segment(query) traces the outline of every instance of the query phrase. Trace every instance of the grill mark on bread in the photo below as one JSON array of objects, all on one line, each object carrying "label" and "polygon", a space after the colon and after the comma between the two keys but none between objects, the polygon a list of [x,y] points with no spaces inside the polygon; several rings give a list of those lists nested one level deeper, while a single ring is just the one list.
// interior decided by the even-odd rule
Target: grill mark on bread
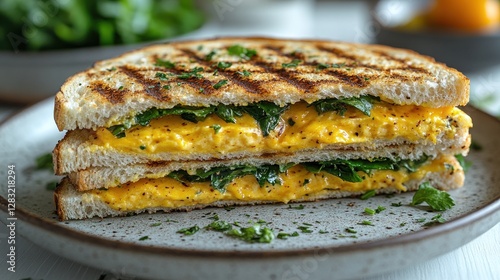
[{"label": "grill mark on bread", "polygon": [[[196,93],[201,93],[204,95],[209,95],[213,94],[215,90],[212,85],[211,81],[204,78],[199,78],[193,77],[185,79],[181,79],[175,76],[174,80],[175,82],[185,84],[194,89]],[[175,66],[171,68],[168,68],[159,66],[155,66],[154,70],[159,71],[166,72],[177,76],[189,72],[184,70],[185,69],[180,69]],[[152,56],[153,62],[160,58],[157,54]],[[199,73],[206,73],[205,68],[204,71]],[[204,91],[200,91],[201,88]],[[189,56],[193,59],[194,57]]]},{"label": "grill mark on bread", "polygon": [[335,57],[342,58],[348,60],[357,64],[360,58],[354,55],[347,54],[347,53],[337,48],[331,47],[326,47],[320,44],[316,44],[315,46],[318,50],[329,53],[335,56]]},{"label": "grill mark on bread", "polygon": [[109,87],[108,85],[99,80],[94,82],[93,82],[89,87],[93,89],[99,93],[102,96],[107,99],[110,103],[115,104],[122,103],[124,100],[125,92],[128,90],[122,90],[114,88]]},{"label": "grill mark on bread", "polygon": [[304,92],[310,92],[316,88],[317,82],[311,81],[301,78],[295,76],[294,72],[288,71],[282,68],[276,68],[274,64],[271,64],[261,59],[257,59],[252,62],[252,64],[261,68],[267,73],[271,73],[276,75],[283,81],[293,86],[298,90]]},{"label": "grill mark on bread", "polygon": [[299,59],[303,61],[303,63],[306,63],[306,57],[303,52],[298,51],[294,51],[290,53],[286,52],[283,51],[284,46],[280,45],[281,46],[273,45],[263,45],[262,48],[270,50],[276,53],[281,56],[290,58],[295,59]]},{"label": "grill mark on bread", "polygon": [[[423,75],[430,75],[430,73],[425,69],[411,65],[407,60],[397,58],[385,52],[376,50],[372,50],[373,53],[389,61],[396,62],[401,66],[386,68],[381,68],[375,65],[372,65],[359,62],[360,59],[353,55],[350,55],[339,49],[328,47],[324,47],[320,45],[317,49],[331,53],[339,57],[353,61],[353,65],[346,65],[346,67],[363,67],[377,71],[377,75],[366,76],[371,80],[375,78],[384,76],[390,79],[397,80],[401,82],[406,82],[413,79],[415,81],[421,79]],[[341,79],[342,81],[351,83],[351,85],[356,85],[362,87],[366,87],[368,83],[359,77],[346,75],[342,72],[336,71],[327,71],[326,73],[335,75]],[[422,75],[412,75],[395,73],[393,70],[401,70],[407,72],[410,70],[414,73],[418,73]]]},{"label": "grill mark on bread", "polygon": [[159,81],[146,78],[140,73],[140,70],[134,69],[126,65],[124,65],[119,67],[119,70],[123,73],[136,81],[141,84],[144,88],[144,92],[148,95],[158,100],[163,101],[167,101],[170,99],[168,95],[162,93],[161,88],[161,84]]},{"label": "grill mark on bread", "polygon": [[323,73],[325,73],[335,77],[339,80],[351,86],[356,87],[362,88],[367,86],[368,85],[369,77],[361,77],[358,75],[350,75],[344,72],[345,71],[333,70],[329,70],[325,72]]},{"label": "grill mark on bread", "polygon": [[316,45],[317,49],[321,51],[326,52],[340,58],[347,60],[345,67],[348,68],[353,68],[362,67],[370,69],[377,71],[381,71],[381,68],[379,66],[370,64],[363,63],[361,62],[361,58],[355,55],[351,55],[340,49],[332,47],[327,47],[320,45]]},{"label": "grill mark on bread", "polygon": [[[190,58],[193,59],[214,71],[217,70],[219,74],[223,76],[229,80],[233,84],[235,84],[241,87],[247,91],[251,93],[258,94],[267,94],[269,91],[263,88],[261,82],[257,80],[253,80],[244,78],[239,74],[231,70],[227,69],[221,69],[216,66],[212,63],[200,57],[192,51],[188,49],[178,49],[185,54]],[[216,61],[217,63],[222,61]]]},{"label": "grill mark on bread", "polygon": [[[274,74],[279,77],[280,80],[285,82],[293,86],[298,90],[304,92],[309,92],[315,89],[319,81],[312,81],[295,76],[295,71],[289,71],[285,69],[279,64],[273,64],[266,62],[262,57],[258,57],[249,61],[253,65],[262,68],[266,73],[270,73]],[[285,54],[282,47],[265,45],[261,47],[270,50],[274,52],[279,56],[277,60],[280,61],[279,57],[291,57],[297,59],[298,57],[294,55],[290,54]]]},{"label": "grill mark on bread", "polygon": [[398,58],[386,52],[379,50],[372,50],[372,52],[376,54],[389,60],[398,62],[399,63],[403,65],[400,67],[395,67],[390,69],[395,70],[403,70],[408,71],[408,68],[409,69],[415,72],[427,75],[431,74],[428,70],[411,64],[409,59],[404,59]]}]

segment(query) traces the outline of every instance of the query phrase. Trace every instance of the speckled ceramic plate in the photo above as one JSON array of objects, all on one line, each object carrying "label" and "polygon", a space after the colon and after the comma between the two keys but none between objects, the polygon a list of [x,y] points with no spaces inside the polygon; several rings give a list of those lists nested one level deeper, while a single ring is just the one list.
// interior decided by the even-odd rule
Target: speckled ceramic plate
[{"label": "speckled ceramic plate", "polygon": [[[47,100],[11,118],[0,127],[0,179],[0,205],[3,223],[15,221],[17,232],[48,250],[73,260],[118,274],[157,279],[314,279],[357,278],[396,269],[438,256],[465,244],[489,229],[500,221],[500,171],[500,150],[498,144],[500,137],[500,121],[472,108],[465,108],[474,120],[473,138],[483,149],[472,151],[468,158],[473,164],[467,175],[465,188],[450,192],[457,205],[441,215],[447,221],[443,224],[427,225],[438,213],[428,211],[426,207],[412,207],[408,205],[412,197],[412,193],[394,196],[379,196],[364,200],[353,198],[339,199],[300,204],[208,209],[189,212],[133,216],[124,218],[93,219],[82,221],[59,222],[55,214],[52,193],[45,185],[57,179],[47,171],[34,170],[35,158],[50,151],[63,134],[57,131],[52,118],[53,101]],[[276,233],[283,232],[300,234],[285,240],[275,239],[271,244],[250,244],[204,228],[216,217],[227,222],[239,222],[243,227],[262,220]],[[14,165],[16,205],[14,220],[7,220],[7,177],[8,165]],[[196,234],[187,236],[176,232],[180,229],[195,225],[201,228]],[[366,207],[374,209],[380,206],[386,209],[372,216],[363,213]]]}]

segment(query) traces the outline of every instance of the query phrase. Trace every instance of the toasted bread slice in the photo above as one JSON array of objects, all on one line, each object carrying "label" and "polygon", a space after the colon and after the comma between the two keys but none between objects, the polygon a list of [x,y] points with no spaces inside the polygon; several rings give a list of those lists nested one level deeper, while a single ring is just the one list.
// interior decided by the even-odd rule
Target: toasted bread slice
[{"label": "toasted bread slice", "polygon": [[[351,146],[347,148],[322,151],[316,150],[306,151],[296,154],[279,154],[271,156],[234,158],[221,160],[216,160],[166,161],[152,161],[145,163],[96,167],[91,167],[68,173],[68,178],[78,191],[113,187],[130,182],[135,182],[143,178],[159,178],[167,176],[171,172],[179,170],[188,170],[209,169],[221,166],[249,165],[254,166],[308,162],[317,162],[341,159],[374,159],[387,158],[395,161],[404,159],[417,160],[422,157],[437,158],[444,149],[450,155],[467,154],[471,139],[469,135],[463,135],[466,137],[460,141],[443,141],[436,145],[416,145],[403,142],[386,146],[378,145],[372,148]],[[130,159],[121,159],[125,161]]]},{"label": "toasted bread slice", "polygon": [[86,71],[70,77],[57,93],[54,112],[57,125],[60,130],[68,130],[88,128],[109,127],[150,108],[170,108],[177,105],[204,106],[223,104],[244,105],[265,100],[281,105],[289,104],[304,100],[308,102],[326,98],[343,98],[371,95],[388,102],[401,105],[408,104],[433,107],[465,105],[469,98],[469,80],[461,73],[429,58],[411,51],[376,45],[369,45],[313,40],[285,40],[262,38],[225,38],[219,39],[179,42],[151,46],[124,54],[116,58],[99,62]]},{"label": "toasted bread slice", "polygon": [[[143,154],[125,153],[105,147],[98,149],[89,145],[85,141],[87,137],[74,135],[87,133],[89,131],[69,131],[69,136],[58,143],[53,154],[55,172],[58,176],[95,167],[100,168],[107,167],[114,169],[113,174],[116,179],[117,174],[123,174],[124,170],[134,165],[142,166],[155,165],[154,162],[177,162],[175,165],[190,169],[195,169],[210,161],[219,160],[221,164],[283,164],[291,162],[322,161],[336,159],[356,159],[360,158],[367,159],[385,158],[396,159],[417,159],[423,155],[434,157],[440,154],[467,154],[470,143],[470,137],[465,126],[455,139],[445,139],[444,134],[438,135],[437,144],[424,140],[409,142],[404,139],[382,140],[374,140],[369,143],[355,144],[342,144],[330,145],[321,149],[306,149],[292,153],[273,152],[259,153],[244,152],[221,155],[215,151],[209,154],[194,153],[182,155],[171,152],[165,153]],[[145,172],[142,167],[135,171]],[[126,182],[127,176],[119,182]],[[171,167],[172,163],[167,164]]]},{"label": "toasted bread slice", "polygon": [[[276,202],[271,200],[249,200],[245,201],[239,200],[222,200],[209,203],[193,204],[180,207],[155,207],[126,211],[114,209],[107,204],[97,195],[91,192],[79,192],[66,176],[58,186],[55,192],[55,201],[58,214],[61,220],[76,219],[83,219],[95,217],[122,216],[133,214],[137,214],[145,212],[152,213],[159,211],[169,212],[174,211],[187,211],[209,207],[223,207],[235,205],[255,205]],[[452,157],[447,159],[448,168],[442,168],[438,171],[422,173],[423,177],[402,182],[407,191],[415,191],[422,182],[430,182],[433,186],[442,190],[448,190],[458,188],[462,186],[464,181],[464,171],[455,159]],[[294,199],[288,202],[295,202],[314,201],[322,199],[348,197],[360,195],[365,191],[354,192],[337,189],[335,185],[331,185],[331,187],[323,191],[318,194],[308,195]],[[401,188],[397,187],[399,182],[393,182],[386,185],[377,184],[376,193],[397,193],[402,192]],[[258,184],[255,188],[259,189]]]}]

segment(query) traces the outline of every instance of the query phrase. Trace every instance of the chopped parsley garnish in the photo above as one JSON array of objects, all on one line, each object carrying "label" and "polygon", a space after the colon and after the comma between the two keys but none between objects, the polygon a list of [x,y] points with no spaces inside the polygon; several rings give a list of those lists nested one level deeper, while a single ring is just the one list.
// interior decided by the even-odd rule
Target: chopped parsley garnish
[{"label": "chopped parsley garnish", "polygon": [[217,221],[221,219],[219,218],[218,214],[213,214],[215,215],[209,218],[209,219]]},{"label": "chopped parsley garnish", "polygon": [[231,230],[232,229],[232,225],[229,223],[224,221],[216,220],[208,225],[205,229],[218,231],[222,232],[224,231]]},{"label": "chopped parsley garnish", "polygon": [[150,239],[149,236],[143,236],[139,238],[139,241],[142,241]]},{"label": "chopped parsley garnish", "polygon": [[375,190],[371,190],[366,192],[362,195],[361,195],[360,199],[365,200],[366,200],[376,195],[376,191]]},{"label": "chopped parsley garnish", "polygon": [[322,63],[320,63],[315,67],[319,70],[325,69],[330,67],[330,65]]},{"label": "chopped parsley garnish", "polygon": [[351,233],[357,233],[357,231],[353,228],[351,227],[349,227],[345,229],[346,232]]},{"label": "chopped parsley garnish", "polygon": [[140,147],[138,147],[142,150],[145,150],[146,148],[146,146],[144,145],[140,145]]},{"label": "chopped parsley garnish", "polygon": [[420,218],[416,220],[416,222],[421,223],[425,222],[426,220],[426,218]]},{"label": "chopped parsley garnish", "polygon": [[301,62],[302,64],[302,61],[298,59],[293,59],[291,62],[287,63],[282,63],[282,67],[285,68],[292,68],[297,67]]},{"label": "chopped parsley garnish", "polygon": [[415,193],[412,200],[411,205],[418,205],[425,202],[435,211],[443,211],[452,208],[455,204],[449,193],[435,189],[429,182],[425,182],[420,185],[418,190]]},{"label": "chopped parsley garnish", "polygon": [[456,154],[455,157],[459,163],[465,173],[466,172],[470,169],[471,165],[472,167],[472,162],[466,160],[464,156],[460,154]]},{"label": "chopped parsley garnish", "polygon": [[197,225],[193,225],[195,226],[184,228],[183,228],[177,231],[177,233],[180,233],[186,235],[192,235],[199,231],[200,229]]},{"label": "chopped parsley garnish", "polygon": [[205,58],[206,61],[210,61],[214,58],[212,57],[217,53],[214,51],[212,51],[206,55]]},{"label": "chopped parsley garnish", "polygon": [[233,63],[220,61],[219,63],[218,61],[217,67],[220,69],[225,69],[229,68],[232,64]]},{"label": "chopped parsley garnish", "polygon": [[164,84],[163,89],[170,90],[171,88],[171,86],[169,85],[165,85]]},{"label": "chopped parsley garnish", "polygon": [[361,225],[365,225],[374,226],[372,222],[367,220],[363,220],[363,221],[357,224]]},{"label": "chopped parsley garnish", "polygon": [[289,209],[302,210],[304,209],[304,205],[303,204],[299,204],[301,205],[295,206],[289,205],[288,207]]},{"label": "chopped parsley garnish", "polygon": [[267,227],[264,227],[260,224],[255,224],[252,226],[248,227],[234,228],[227,231],[227,235],[237,238],[250,243],[271,243],[275,236],[274,235],[273,230]]},{"label": "chopped parsley garnish", "polygon": [[310,229],[310,226],[299,226],[298,229],[303,233],[310,233],[314,232]]},{"label": "chopped parsley garnish", "polygon": [[224,79],[226,80],[222,80],[213,85],[214,90],[215,89],[218,89],[227,84],[228,82],[228,80]]},{"label": "chopped parsley garnish", "polygon": [[471,140],[471,143],[470,148],[475,151],[480,151],[482,150],[482,146],[477,142],[473,140],[472,142]]},{"label": "chopped parsley garnish", "polygon": [[158,222],[151,224],[150,227],[156,227],[161,225],[161,222]]},{"label": "chopped parsley garnish", "polygon": [[158,58],[156,61],[155,66],[159,66],[164,67],[170,69],[175,67],[175,63],[170,62],[172,61],[167,60],[163,60]]},{"label": "chopped parsley garnish", "polygon": [[35,159],[36,167],[37,170],[41,170],[44,169],[52,171],[54,169],[53,164],[53,162],[52,153],[47,153],[39,156]]},{"label": "chopped parsley garnish", "polygon": [[335,63],[330,67],[335,68],[341,68],[346,66],[346,63]]},{"label": "chopped parsley garnish", "polygon": [[391,203],[391,206],[396,207],[401,207],[402,206],[402,202],[397,202],[399,203]]},{"label": "chopped parsley garnish", "polygon": [[287,121],[289,126],[294,126],[296,122],[291,118],[290,117]]},{"label": "chopped parsley garnish", "polygon": [[228,54],[231,55],[237,56],[243,59],[248,60],[250,59],[258,53],[256,51],[252,49],[248,49],[240,45],[233,45],[229,47],[228,48]]},{"label": "chopped parsley garnish", "polygon": [[433,225],[445,223],[446,221],[443,217],[442,219],[442,214],[439,214],[431,218],[431,221],[424,224],[424,226],[433,226]]},{"label": "chopped parsley garnish", "polygon": [[290,237],[295,237],[299,236],[299,233],[295,231],[294,232],[290,234],[291,233],[280,232],[277,234],[277,238],[280,239],[285,240],[289,238]]},{"label": "chopped parsley garnish", "polygon": [[215,125],[211,125],[210,128],[213,128],[215,132],[215,134],[219,133],[219,132],[221,128],[221,126],[217,124],[213,124]]},{"label": "chopped parsley garnish", "polygon": [[368,207],[364,209],[364,213],[369,215],[373,215],[377,212],[374,210],[375,209],[369,208]]},{"label": "chopped parsley garnish", "polygon": [[56,181],[51,181],[53,182],[48,182],[46,185],[46,189],[51,191],[55,190],[58,184],[58,182]]},{"label": "chopped parsley garnish", "polygon": [[237,73],[243,76],[248,77],[251,75],[251,72],[250,72],[246,70],[242,70],[244,71],[238,71]]},{"label": "chopped parsley garnish", "polygon": [[188,72],[187,72],[177,75],[177,77],[181,79],[197,78],[201,78],[204,77],[200,74],[198,73],[204,70],[202,67],[194,67]]},{"label": "chopped parsley garnish", "polygon": [[168,78],[166,74],[167,73],[157,72],[155,75],[155,77],[160,78],[160,80],[167,80]]},{"label": "chopped parsley garnish", "polygon": [[[249,227],[243,227],[237,222],[232,223],[232,224],[225,221],[217,220],[204,227],[205,229],[214,231],[223,232],[228,236],[240,239],[247,242],[252,243],[270,243],[274,238],[274,234],[272,229],[262,226],[267,223],[262,221]],[[234,226],[238,228],[234,228]]]},{"label": "chopped parsley garnish", "polygon": [[382,206],[378,206],[375,210],[375,211],[377,214],[385,210],[386,210],[386,208]]},{"label": "chopped parsley garnish", "polygon": [[332,64],[318,63],[316,67],[316,69],[321,70],[329,68],[341,68],[346,66],[346,64],[344,63],[334,63]]}]

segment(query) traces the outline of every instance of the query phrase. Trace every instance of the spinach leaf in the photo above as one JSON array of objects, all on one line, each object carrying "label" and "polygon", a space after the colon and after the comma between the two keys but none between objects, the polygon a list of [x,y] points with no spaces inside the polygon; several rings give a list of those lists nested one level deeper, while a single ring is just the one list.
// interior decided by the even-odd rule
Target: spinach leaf
[{"label": "spinach leaf", "polygon": [[315,101],[311,105],[315,107],[316,111],[320,114],[331,111],[335,111],[340,115],[344,115],[347,110],[348,106],[354,107],[359,110],[366,115],[370,116],[372,108],[374,103],[379,100],[378,98],[366,95],[367,96],[354,97],[350,98],[334,99],[326,99]]},{"label": "spinach leaf", "polygon": [[399,169],[404,168],[408,170],[410,172],[414,172],[429,159],[429,157],[425,155],[420,158],[416,160],[402,160],[396,163]]},{"label": "spinach leaf", "polygon": [[209,182],[212,187],[222,193],[224,193],[228,184],[238,177],[242,177],[247,175],[251,175],[255,176],[260,186],[263,186],[267,183],[273,185],[282,183],[279,176],[280,172],[280,166],[276,165],[253,166],[247,165],[239,165],[241,166],[221,167],[216,167],[208,170],[202,169],[198,169],[195,175],[189,175],[186,171],[182,170],[171,172],[168,176],[181,182],[187,183],[188,182]]},{"label": "spinach leaf", "polygon": [[281,106],[271,102],[263,101],[258,103],[249,105],[241,108],[248,113],[256,120],[259,125],[264,136],[268,136],[271,131],[278,125],[281,115],[284,111],[288,109],[289,106],[279,107]]},{"label": "spinach leaf", "polygon": [[418,167],[425,163],[428,159],[428,156],[424,156],[419,159],[414,161],[408,160],[394,161],[389,159],[365,160],[360,159],[356,160],[340,160],[342,159],[320,162],[302,163],[309,172],[317,173],[324,171],[349,182],[360,182],[364,179],[357,172],[360,171],[368,174],[373,170],[399,170],[404,168],[409,172],[415,172]]},{"label": "spinach leaf", "polygon": [[241,108],[234,106],[229,105],[219,104],[216,109],[215,112],[219,118],[223,120],[228,123],[236,123],[236,120],[234,116],[239,117],[243,116],[243,111]]}]

